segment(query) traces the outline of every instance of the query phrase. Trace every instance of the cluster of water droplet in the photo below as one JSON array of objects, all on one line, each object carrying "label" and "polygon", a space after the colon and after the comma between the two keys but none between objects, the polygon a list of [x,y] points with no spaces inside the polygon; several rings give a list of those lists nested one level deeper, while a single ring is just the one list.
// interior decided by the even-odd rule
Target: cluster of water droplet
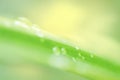
[{"label": "cluster of water droplet", "polygon": [[53,53],[56,55],[66,55],[67,53],[67,52],[65,48],[53,47]]},{"label": "cluster of water droplet", "polygon": [[80,52],[80,48],[77,46],[75,47],[76,51],[78,51],[76,59],[75,57],[72,58],[74,62],[77,62],[78,58],[79,59],[85,60],[85,58],[82,54],[82,52]]},{"label": "cluster of water droplet", "polygon": [[[62,48],[56,46],[52,48],[53,53],[51,57],[50,56],[50,60],[49,63],[53,66],[58,68],[68,70],[66,69],[71,69],[71,65],[73,68],[73,69],[78,70],[76,72],[82,71],[80,72],[85,73],[88,71],[86,69],[90,68],[87,66],[89,65],[85,65],[87,63],[83,62],[84,59],[85,61],[87,57],[84,56],[81,50],[81,53],[79,47],[75,47],[75,50],[79,52],[77,54],[78,56],[77,57],[73,56],[74,57],[70,57],[66,56],[70,54],[67,53],[67,49],[62,47]],[[89,57],[92,58],[95,56],[91,54],[90,53]],[[72,53],[75,54],[77,53]],[[84,64],[84,65],[80,65],[83,64]],[[83,69],[80,69],[81,68]]]},{"label": "cluster of water droplet", "polygon": [[[66,69],[70,68],[71,64],[71,62],[76,63],[81,62],[77,60],[81,60],[79,59],[85,60],[86,59],[84,55],[81,55],[84,53],[80,52],[80,51],[79,47],[75,47],[75,50],[79,52],[74,54],[76,54],[79,56],[75,57],[74,56],[70,58],[67,56],[68,52],[67,54],[67,49],[63,47],[54,46],[52,49],[53,53],[50,58],[49,61],[50,65],[51,65],[58,68]],[[3,20],[2,23],[3,24],[8,27],[10,26],[16,28],[22,28],[22,29],[27,31],[28,29],[29,34],[31,31],[34,35],[35,34],[40,37],[43,38],[44,36],[43,32],[38,28],[40,27],[36,25],[31,23],[29,20],[23,17],[20,17],[16,20],[11,21],[13,20]],[[91,54],[90,53],[90,57],[92,58],[95,56]]]},{"label": "cluster of water droplet", "polygon": [[89,54],[89,56],[85,56],[84,54],[87,54],[83,52],[83,50],[82,52],[78,46],[76,47],[75,48],[77,52],[78,50],[77,56],[79,57],[75,58],[75,57],[72,58],[74,62],[78,62],[76,61],[80,59],[82,60],[86,60],[88,58],[92,58],[90,59],[94,58],[94,55],[93,54]]},{"label": "cluster of water droplet", "polygon": [[65,48],[60,48],[56,46],[52,48],[53,53],[50,58],[49,63],[50,61],[50,65],[51,65],[58,68],[64,69],[68,69],[70,66],[70,60],[65,56],[66,54],[67,53]]}]

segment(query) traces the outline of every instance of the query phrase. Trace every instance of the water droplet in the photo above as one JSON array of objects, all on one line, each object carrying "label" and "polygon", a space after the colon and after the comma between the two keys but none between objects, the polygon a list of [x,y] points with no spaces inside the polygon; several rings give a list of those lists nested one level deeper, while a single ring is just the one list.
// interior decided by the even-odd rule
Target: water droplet
[{"label": "water droplet", "polygon": [[84,60],[85,59],[84,55],[83,57],[81,53],[78,53],[78,56]]},{"label": "water droplet", "polygon": [[81,53],[78,53],[78,56],[81,57],[82,57]]},{"label": "water droplet", "polygon": [[55,55],[60,55],[60,53],[61,53],[59,48],[57,47],[53,47],[53,51]]},{"label": "water droplet", "polygon": [[66,55],[66,49],[65,48],[61,48],[61,53],[64,55]]}]

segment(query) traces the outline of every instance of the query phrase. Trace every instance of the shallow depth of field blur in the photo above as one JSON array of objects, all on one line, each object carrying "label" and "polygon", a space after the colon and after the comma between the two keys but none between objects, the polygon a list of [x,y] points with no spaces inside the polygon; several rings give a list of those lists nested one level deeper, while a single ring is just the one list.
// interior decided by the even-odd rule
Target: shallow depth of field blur
[{"label": "shallow depth of field blur", "polygon": [[[85,49],[94,53],[94,54],[107,59],[118,64],[120,64],[120,57],[119,59],[120,53],[120,4],[119,6],[120,2],[119,0],[0,0],[0,16],[10,18],[24,17],[28,19],[32,22],[39,25],[41,30],[42,29],[59,37],[59,38],[63,38],[78,45],[83,49]],[[18,79],[20,76],[20,80],[81,80],[79,79],[84,80],[84,78],[78,76],[70,73],[64,72],[41,65],[41,66],[37,64],[28,62],[30,63],[16,66],[0,66],[0,80],[6,79],[10,78],[13,80],[17,80],[12,78],[10,77],[14,76]],[[7,78],[6,76],[7,73]]]}]

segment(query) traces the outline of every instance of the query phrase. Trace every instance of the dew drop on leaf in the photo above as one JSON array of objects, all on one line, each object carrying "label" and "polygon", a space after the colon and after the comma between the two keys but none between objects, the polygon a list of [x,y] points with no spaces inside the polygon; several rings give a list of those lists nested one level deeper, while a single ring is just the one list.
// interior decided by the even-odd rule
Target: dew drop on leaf
[{"label": "dew drop on leaf", "polygon": [[54,54],[56,55],[60,55],[60,53],[61,53],[59,48],[57,47],[53,47],[52,49]]},{"label": "dew drop on leaf", "polygon": [[78,56],[83,60],[85,59],[85,57],[81,55],[83,54],[79,53],[78,52]]},{"label": "dew drop on leaf", "polygon": [[67,53],[65,48],[61,48],[61,52],[63,55],[67,55],[65,54]]},{"label": "dew drop on leaf", "polygon": [[78,53],[78,56],[81,57],[82,57],[81,53]]}]

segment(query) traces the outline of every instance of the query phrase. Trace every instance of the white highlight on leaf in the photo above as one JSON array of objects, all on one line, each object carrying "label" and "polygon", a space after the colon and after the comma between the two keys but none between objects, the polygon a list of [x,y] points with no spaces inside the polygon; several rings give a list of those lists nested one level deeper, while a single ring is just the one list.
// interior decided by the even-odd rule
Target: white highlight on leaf
[{"label": "white highlight on leaf", "polygon": [[32,29],[35,33],[37,35],[40,37],[44,37],[44,35],[40,29],[39,29],[37,25],[34,24],[31,28],[32,28]]},{"label": "white highlight on leaf", "polygon": [[28,30],[29,26],[28,25],[20,21],[17,20],[14,22],[15,26],[20,26],[24,28],[27,28]]},{"label": "white highlight on leaf", "polygon": [[58,68],[64,69],[68,69],[70,66],[70,62],[68,58],[64,56],[60,55],[61,56],[52,55],[49,60],[50,65],[51,65]]}]

